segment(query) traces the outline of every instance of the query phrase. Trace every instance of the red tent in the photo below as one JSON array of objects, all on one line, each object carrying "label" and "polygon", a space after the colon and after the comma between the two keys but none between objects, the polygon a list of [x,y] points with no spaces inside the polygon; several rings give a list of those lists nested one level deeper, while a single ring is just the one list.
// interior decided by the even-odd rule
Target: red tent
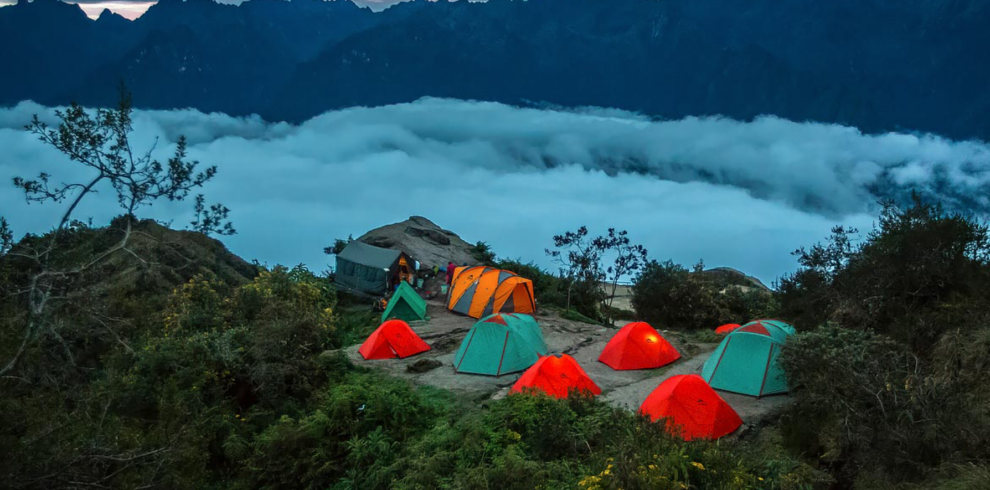
[{"label": "red tent", "polygon": [[680,358],[678,351],[652,327],[644,322],[634,322],[625,326],[616,333],[604,348],[598,360],[617,370],[628,370],[657,368],[670,363]]},{"label": "red tent", "polygon": [[716,439],[731,433],[741,425],[742,421],[736,412],[698,375],[677,375],[669,378],[662,383],[648,396],[639,409],[640,413],[649,416],[654,421],[666,417],[668,426],[675,433],[679,429],[679,433],[685,440],[704,439]]},{"label": "red tent", "polygon": [[366,360],[377,359],[404,358],[430,350],[430,346],[423,341],[409,326],[404,320],[388,320],[376,329],[360,347],[359,352]]},{"label": "red tent", "polygon": [[596,395],[600,394],[601,390],[590,378],[573,357],[563,353],[560,357],[552,355],[542,357],[532,366],[524,372],[511,389],[510,393],[522,393],[526,388],[537,389],[557,398],[566,398],[571,390],[586,391]]},{"label": "red tent", "polygon": [[731,323],[720,326],[716,328],[715,333],[721,335],[725,335],[741,327],[743,325]]}]

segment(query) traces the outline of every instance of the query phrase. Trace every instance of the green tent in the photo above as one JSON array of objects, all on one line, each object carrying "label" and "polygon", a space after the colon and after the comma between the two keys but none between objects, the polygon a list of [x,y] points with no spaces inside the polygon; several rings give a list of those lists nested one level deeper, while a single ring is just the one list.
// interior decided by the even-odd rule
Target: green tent
[{"label": "green tent", "polygon": [[360,291],[368,294],[379,295],[385,292],[397,277],[410,272],[411,264],[415,263],[408,255],[401,251],[377,247],[358,241],[351,241],[336,257],[336,268],[334,276],[335,283],[344,289]]},{"label": "green tent", "polygon": [[399,319],[408,322],[422,320],[426,320],[426,315],[427,305],[420,295],[406,282],[401,282],[396,291],[389,300],[381,319],[383,322],[389,319]]},{"label": "green tent", "polygon": [[702,369],[702,377],[715,389],[755,396],[784,393],[788,391],[785,374],[778,360],[781,350],[788,336],[793,335],[794,329],[788,325],[778,326],[776,321],[763,320],[749,323],[727,335],[705,363]]},{"label": "green tent", "polygon": [[505,313],[492,315],[481,319],[471,328],[455,355],[454,362],[455,372],[491,375],[496,376],[525,370],[537,362],[538,358],[549,353],[539,325],[532,316],[521,314]]}]

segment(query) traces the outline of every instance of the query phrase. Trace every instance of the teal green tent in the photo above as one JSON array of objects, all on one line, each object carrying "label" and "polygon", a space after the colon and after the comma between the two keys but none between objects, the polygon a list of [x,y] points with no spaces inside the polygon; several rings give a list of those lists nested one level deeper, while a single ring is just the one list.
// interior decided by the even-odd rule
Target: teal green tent
[{"label": "teal green tent", "polygon": [[408,322],[426,319],[426,314],[427,306],[424,300],[420,296],[407,282],[403,281],[389,300],[381,319],[383,322],[389,319],[399,319]]},{"label": "teal green tent", "polygon": [[496,376],[525,370],[537,362],[539,357],[548,354],[548,349],[539,326],[535,319],[529,315],[508,313],[487,316],[475,323],[466,336],[455,355],[454,362],[455,372],[491,375]]},{"label": "teal green tent", "polygon": [[[705,363],[702,369],[702,377],[715,389],[755,396],[784,393],[788,391],[785,374],[778,361],[781,350],[788,336],[794,334],[794,328],[782,322],[763,320],[747,324],[727,335]],[[774,323],[781,323],[780,327]]]}]

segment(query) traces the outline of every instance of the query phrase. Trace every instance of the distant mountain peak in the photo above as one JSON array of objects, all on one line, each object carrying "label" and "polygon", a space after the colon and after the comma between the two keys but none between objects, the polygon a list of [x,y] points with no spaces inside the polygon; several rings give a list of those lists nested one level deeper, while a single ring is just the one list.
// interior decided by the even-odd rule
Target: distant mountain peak
[{"label": "distant mountain peak", "polygon": [[77,4],[67,3],[60,0],[18,0],[15,8],[30,16],[35,15],[45,17],[50,16],[55,19],[72,18],[89,20],[82,8]]},{"label": "distant mountain peak", "polygon": [[106,24],[115,25],[126,24],[130,22],[129,20],[122,16],[113,12],[109,9],[105,8],[98,17],[96,21],[98,25],[108,25]]}]

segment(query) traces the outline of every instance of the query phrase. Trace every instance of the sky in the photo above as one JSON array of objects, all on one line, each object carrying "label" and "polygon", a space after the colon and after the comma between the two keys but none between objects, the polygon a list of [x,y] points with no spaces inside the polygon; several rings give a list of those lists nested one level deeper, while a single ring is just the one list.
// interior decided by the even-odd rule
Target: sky
[{"label": "sky", "polygon": [[[138,18],[157,2],[140,0],[72,0],[67,3],[74,3],[79,5],[89,18],[96,19],[106,9],[132,20]],[[367,6],[376,11],[383,9],[388,6],[405,0],[354,0],[358,5]],[[0,0],[0,7],[16,4],[18,0]],[[244,0],[215,0],[219,3],[240,4]]]},{"label": "sky", "polygon": [[[335,240],[420,214],[472,242],[487,241],[498,255],[553,266],[543,251],[552,245],[552,236],[586,224],[594,235],[613,227],[628,230],[633,241],[645,245],[652,258],[690,265],[703,258],[707,267],[732,266],[768,283],[797,267],[791,251],[821,241],[836,223],[869,230],[875,220],[878,197],[870,192],[881,178],[900,188],[919,188],[937,196],[950,186],[954,195],[984,196],[990,168],[990,149],[986,144],[904,134],[864,135],[852,127],[787,121],[768,116],[748,123],[720,118],[694,118],[657,122],[628,112],[590,108],[566,111],[519,108],[500,104],[429,98],[408,104],[330,111],[297,126],[188,110],[136,112],[133,146],[147,148],[158,138],[157,155],[166,159],[180,133],[188,136],[190,157],[219,168],[218,176],[204,189],[209,201],[227,204],[239,234],[222,239],[235,254],[272,265],[305,263],[313,270],[325,270],[329,263],[321,249]],[[63,205],[29,205],[10,183],[13,176],[32,176],[44,170],[60,182],[79,182],[90,174],[20,129],[35,112],[52,122],[51,109],[27,102],[0,111],[0,211],[18,234],[48,231],[63,210]],[[110,189],[102,189],[79,209],[76,217],[104,224],[120,211]],[[192,218],[191,204],[164,202],[139,212],[183,229]]]}]

